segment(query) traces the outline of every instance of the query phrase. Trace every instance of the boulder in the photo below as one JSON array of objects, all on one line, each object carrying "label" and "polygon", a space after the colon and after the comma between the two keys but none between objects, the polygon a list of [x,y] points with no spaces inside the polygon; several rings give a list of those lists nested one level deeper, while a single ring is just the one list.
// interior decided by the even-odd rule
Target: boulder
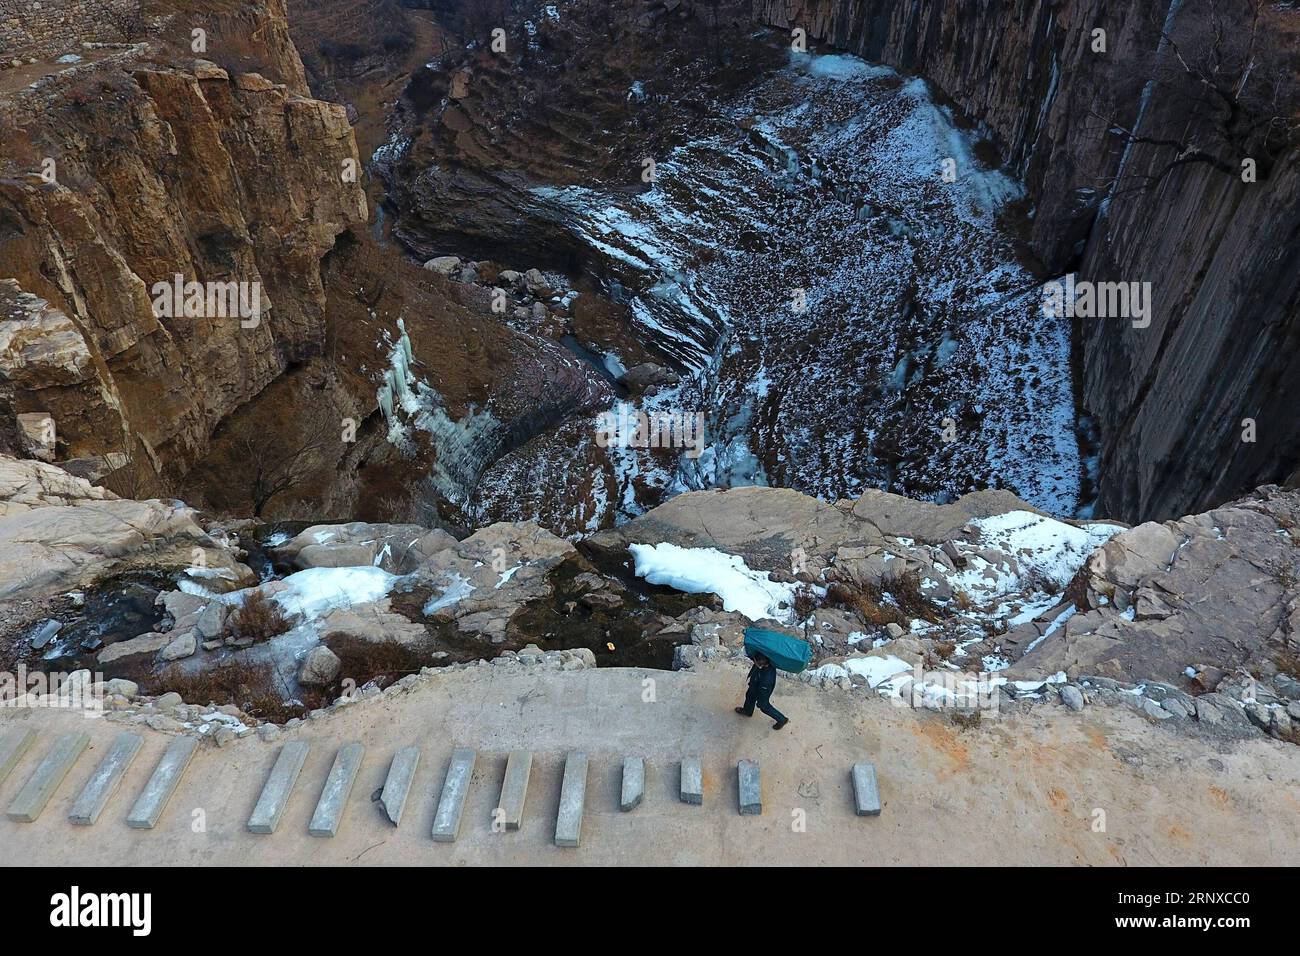
[{"label": "boulder", "polygon": [[549,287],[543,274],[537,268],[530,268],[523,275],[524,282],[528,290],[533,293],[545,292],[549,292]]},{"label": "boulder", "polygon": [[177,590],[160,594],[159,600],[175,623],[194,615],[197,621],[197,616],[210,603],[206,598]]},{"label": "boulder", "polygon": [[622,382],[632,394],[638,394],[642,393],[652,386],[661,386],[677,384],[680,380],[680,376],[671,370],[653,363],[643,363],[626,371],[621,378]]},{"label": "boulder", "polygon": [[159,660],[163,662],[170,662],[182,659],[193,655],[197,649],[197,642],[193,632],[173,639],[159,654]]},{"label": "boulder", "polygon": [[120,678],[115,678],[104,682],[103,689],[105,694],[110,695],[117,695],[129,699],[136,698],[139,694],[139,686],[133,681]]},{"label": "boulder", "polygon": [[117,499],[112,493],[46,463],[0,456],[0,603],[20,596],[27,600],[87,587],[109,574],[138,569],[164,572],[191,568],[197,550],[212,574],[228,574],[232,582],[255,581],[255,574],[205,533],[192,509],[173,501]]},{"label": "boulder", "polygon": [[121,667],[129,664],[152,663],[154,657],[172,642],[174,636],[164,633],[149,633],[124,641],[115,642],[103,648],[96,657],[96,664],[98,668]]},{"label": "boulder", "polygon": [[1160,721],[1171,719],[1174,715],[1157,702],[1148,698],[1142,700],[1141,707],[1142,712],[1149,718],[1153,720]]},{"label": "boulder", "polygon": [[305,529],[289,541],[270,549],[276,558],[290,562],[297,571],[315,567],[349,567],[373,565],[395,574],[405,574],[414,570],[430,556],[457,544],[456,539],[445,531],[409,524],[373,524],[362,521],[330,525],[315,525]]},{"label": "boulder", "polygon": [[[1279,491],[1247,497],[1206,514],[1160,523],[1150,522],[1116,534],[1089,557],[1082,571],[1093,608],[1081,611],[1043,640],[1031,655],[1016,665],[1014,676],[1028,676],[1021,666],[1032,661],[1035,673],[1100,673],[1185,687],[1189,678],[1206,691],[1222,691],[1225,675],[1241,672],[1273,674],[1275,648],[1290,630],[1292,584],[1288,574],[1275,572],[1293,565],[1295,549],[1289,535],[1279,533],[1300,514],[1300,493]],[[1262,681],[1253,697],[1263,703],[1274,702]],[[1272,681],[1280,691],[1287,681]]]},{"label": "boulder", "polygon": [[338,676],[342,666],[339,658],[327,647],[321,645],[311,649],[304,657],[298,676],[298,682],[306,686],[325,686],[331,684]]},{"label": "boulder", "polygon": [[594,652],[588,648],[582,647],[573,648],[568,651],[575,659],[581,660],[585,667],[592,668],[598,666]]},{"label": "boulder", "polygon": [[202,641],[212,641],[224,635],[227,621],[231,610],[230,606],[218,601],[212,601],[198,614],[195,626],[195,633]]},{"label": "boulder", "polygon": [[354,605],[334,610],[322,616],[317,628],[327,642],[340,637],[347,637],[373,643],[392,641],[403,644],[411,644],[423,640],[428,636],[424,626],[392,611],[387,601]]},{"label": "boulder", "polygon": [[166,713],[175,710],[183,705],[183,699],[178,693],[172,692],[167,692],[156,699],[152,705],[155,710]]},{"label": "boulder", "polygon": [[1209,693],[1195,698],[1196,717],[1200,722],[1212,725],[1243,727],[1249,722],[1244,710],[1228,696],[1216,693]]},{"label": "boulder", "polygon": [[427,270],[449,277],[461,268],[462,260],[457,256],[440,256],[426,261],[423,267]]}]

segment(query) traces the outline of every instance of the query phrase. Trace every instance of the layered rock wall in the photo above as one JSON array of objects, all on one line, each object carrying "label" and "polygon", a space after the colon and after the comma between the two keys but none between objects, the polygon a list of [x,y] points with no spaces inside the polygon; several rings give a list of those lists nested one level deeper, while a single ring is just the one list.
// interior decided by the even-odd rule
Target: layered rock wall
[{"label": "layered rock wall", "polygon": [[[1161,0],[1116,4],[1100,0],[916,0],[752,0],[756,20],[783,29],[803,28],[811,39],[925,76],[986,131],[1036,200],[1031,239],[1049,274],[1077,271],[1081,280],[1151,282],[1154,307],[1150,326],[1137,329],[1124,320],[1080,320],[1082,408],[1100,422],[1100,512],[1132,520],[1169,517],[1225,500],[1256,484],[1287,479],[1300,463],[1300,419],[1284,410],[1293,401],[1300,318],[1300,210],[1294,149],[1251,184],[1208,163],[1185,163],[1160,177],[1172,157],[1168,146],[1141,143],[1126,151],[1116,123],[1145,140],[1193,141],[1204,134],[1205,116],[1152,82],[1161,32],[1194,31],[1205,7]],[[1298,13],[1275,8],[1264,45],[1292,43]],[[1241,441],[1246,417],[1257,421],[1256,442]],[[1106,31],[1106,53],[1093,52],[1094,30]]]},{"label": "layered rock wall", "polygon": [[[226,35],[263,38],[258,57],[267,73],[232,74],[205,59],[164,67],[132,60],[63,71],[0,105],[0,123],[15,147],[0,185],[0,271],[17,281],[17,290],[46,300],[41,309],[76,328],[86,354],[38,389],[18,388],[18,412],[49,412],[58,428],[60,459],[93,457],[124,450],[182,470],[203,454],[215,425],[295,363],[321,352],[325,339],[325,296],[318,265],[341,231],[366,220],[367,204],[357,177],[344,177],[345,163],[359,169],[355,143],[343,107],[308,98],[300,62],[288,38],[281,4],[243,6],[231,22],[213,20],[211,42]],[[155,315],[153,286],[179,274],[187,281],[256,284],[262,314],[255,322],[235,316],[190,318]],[[6,357],[5,375],[22,375]]]}]

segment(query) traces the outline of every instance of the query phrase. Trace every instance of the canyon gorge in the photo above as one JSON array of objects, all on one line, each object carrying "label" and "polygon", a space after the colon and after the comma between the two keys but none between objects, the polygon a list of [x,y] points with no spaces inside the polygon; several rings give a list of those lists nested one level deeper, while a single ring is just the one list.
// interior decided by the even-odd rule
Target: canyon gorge
[{"label": "canyon gorge", "polygon": [[[203,506],[302,518],[431,516],[463,531],[495,519],[535,518],[563,535],[608,528],[684,490],[762,483],[834,499],[875,487],[944,502],[981,487],[1005,487],[1060,517],[1091,513],[1136,522],[1200,510],[1296,472],[1296,417],[1289,413],[1297,312],[1295,140],[1277,127],[1294,118],[1294,11],[1264,3],[1264,24],[1221,57],[1268,89],[1224,121],[1175,62],[1199,52],[1205,12],[1178,3],[771,2],[602,3],[483,8],[452,4],[218,4],[202,14],[163,6],[137,43],[109,42],[20,86],[36,34],[14,31],[5,100],[5,314],[23,330],[6,343],[7,432],[16,452],[19,415],[32,435],[47,420],[54,436],[46,457],[129,494],[165,492]],[[258,327],[155,317],[147,290],[173,276],[259,282],[269,307]],[[1043,316],[1040,285],[1069,273],[1081,282],[1150,282],[1150,323]],[[597,446],[596,415],[617,408],[702,416],[703,455]],[[293,456],[294,488],[257,502],[250,460]],[[507,23],[502,54],[490,48],[493,15]],[[650,377],[630,394],[623,375],[644,364]],[[464,261],[441,271],[418,268],[441,255]],[[187,48],[200,28],[212,60]],[[512,300],[494,312],[494,288]]]}]

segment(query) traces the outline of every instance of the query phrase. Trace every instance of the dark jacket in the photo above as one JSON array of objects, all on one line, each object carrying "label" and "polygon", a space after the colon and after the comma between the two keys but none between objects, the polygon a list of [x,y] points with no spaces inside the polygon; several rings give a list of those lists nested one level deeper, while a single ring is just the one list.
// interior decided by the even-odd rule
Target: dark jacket
[{"label": "dark jacket", "polygon": [[776,668],[770,664],[765,667],[760,667],[755,663],[751,668],[748,678],[749,684],[757,691],[766,691],[770,693],[774,688],[776,683]]}]

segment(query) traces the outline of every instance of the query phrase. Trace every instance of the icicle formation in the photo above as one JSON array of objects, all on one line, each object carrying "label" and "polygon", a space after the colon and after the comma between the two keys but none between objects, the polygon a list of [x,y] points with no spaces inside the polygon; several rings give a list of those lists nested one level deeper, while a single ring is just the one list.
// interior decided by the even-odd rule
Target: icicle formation
[{"label": "icicle formation", "polygon": [[399,445],[404,437],[404,425],[395,418],[395,410],[398,406],[408,414],[413,415],[420,411],[421,403],[412,386],[415,380],[411,370],[414,359],[411,343],[403,319],[398,319],[399,335],[389,354],[389,366],[385,373],[384,381],[377,390],[377,401],[389,427],[389,441]]}]

